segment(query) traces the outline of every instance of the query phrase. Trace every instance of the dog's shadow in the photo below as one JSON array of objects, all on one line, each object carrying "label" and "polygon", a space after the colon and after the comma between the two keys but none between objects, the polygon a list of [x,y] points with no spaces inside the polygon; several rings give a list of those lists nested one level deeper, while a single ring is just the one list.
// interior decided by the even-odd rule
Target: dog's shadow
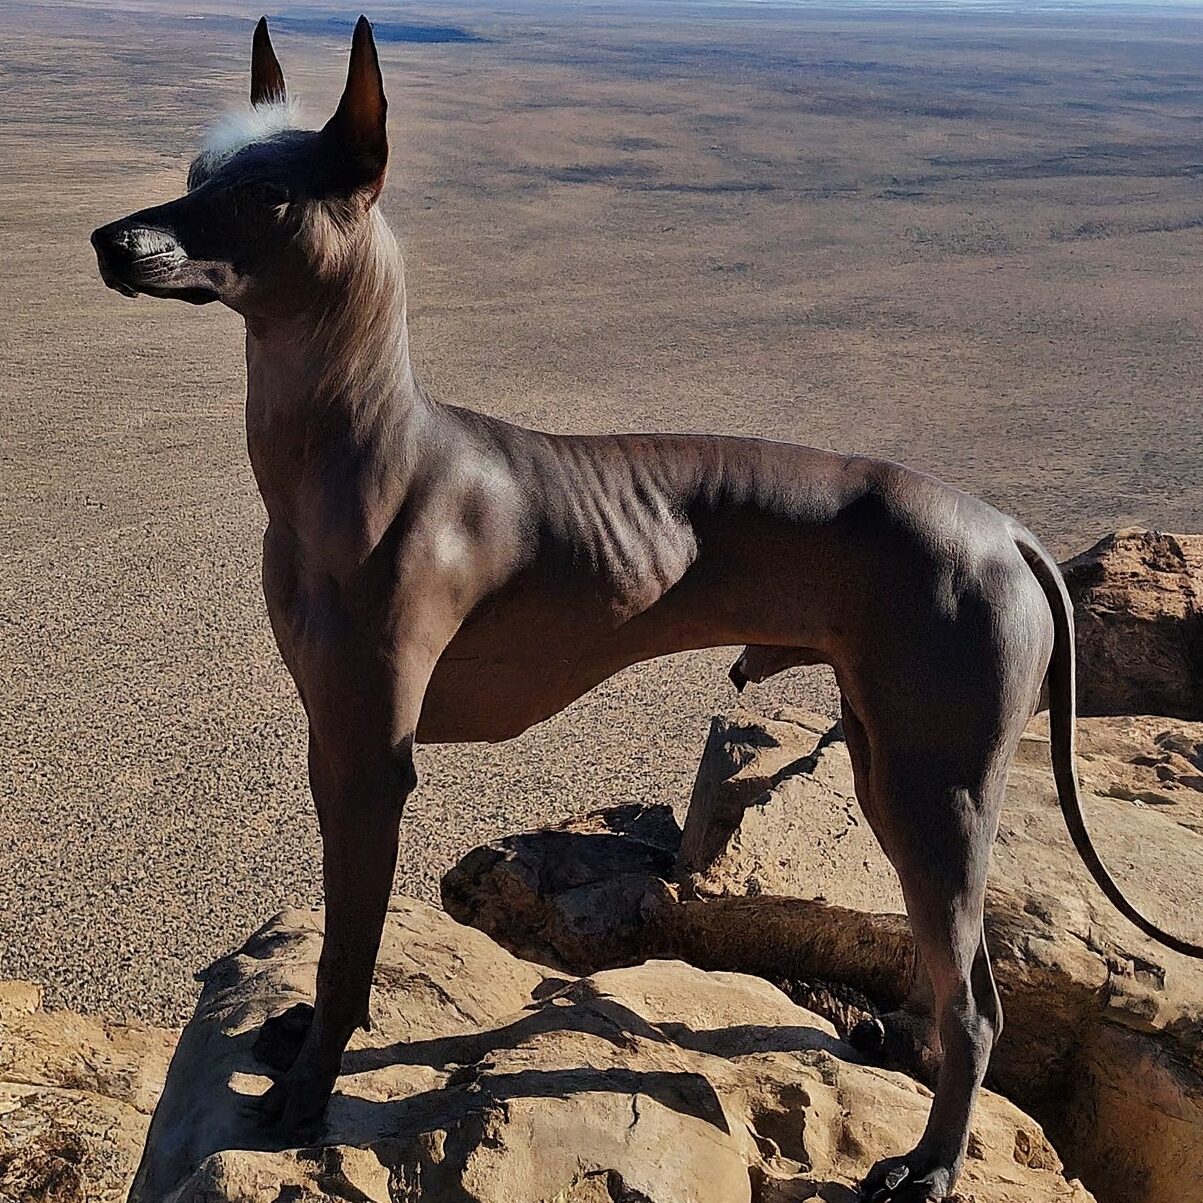
[{"label": "dog's shadow", "polygon": [[[687,1066],[691,1051],[721,1057],[759,1053],[825,1051],[847,1060],[857,1058],[848,1046],[816,1028],[801,1025],[783,1027],[751,1024],[698,1030],[682,1023],[652,1023],[613,997],[597,991],[591,983],[576,982],[557,992],[542,991],[529,1010],[510,1022],[491,1029],[349,1050],[343,1057],[342,1072],[318,1145],[407,1143],[407,1136],[456,1127],[468,1113],[499,1109],[518,1099],[562,1099],[589,1093],[621,1097],[624,1122],[637,1095],[654,1101],[664,1108],[711,1126],[719,1135],[731,1136],[730,1120],[710,1079]],[[391,1099],[370,1099],[356,1090],[356,1078],[405,1065],[426,1067],[448,1075],[438,1087]],[[547,1039],[561,1032],[602,1039],[614,1053],[593,1060],[616,1064],[562,1064],[565,1054]],[[795,1183],[826,1203],[855,1203],[858,1194],[839,1182],[807,1179]],[[508,1054],[536,1043],[546,1048],[551,1067],[506,1069]],[[572,1131],[563,1132],[564,1142],[571,1143]]]}]

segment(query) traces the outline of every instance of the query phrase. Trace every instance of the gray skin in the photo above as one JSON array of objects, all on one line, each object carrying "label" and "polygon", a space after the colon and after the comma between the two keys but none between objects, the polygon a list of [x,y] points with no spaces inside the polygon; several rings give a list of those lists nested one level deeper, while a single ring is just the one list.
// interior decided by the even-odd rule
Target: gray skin
[{"label": "gray skin", "polygon": [[[529,430],[428,399],[410,370],[400,257],[374,207],[387,167],[386,104],[371,28],[362,17],[355,30],[346,91],[323,131],[282,131],[214,165],[197,160],[186,196],[102,227],[92,235],[104,281],[122,293],[225,303],[247,319],[248,449],[268,515],[262,576],[272,627],[309,719],[311,783],[323,836],[326,927],[314,1005],[266,1024],[259,1048],[280,1072],[262,1105],[280,1140],[312,1135],[339,1074],[341,1056],[355,1026],[367,1026],[370,985],[393,879],[402,806],[416,784],[413,743],[511,739],[629,664],[686,649],[748,644],[731,673],[737,687],[797,664],[828,663],[835,671],[860,804],[901,881],[917,948],[913,1011],[923,1015],[943,1055],[927,1127],[913,1151],[878,1162],[863,1181],[863,1197],[900,1203],[945,1198],[963,1165],[972,1109],[1003,1020],[982,931],[985,879],[1010,762],[1048,674],[1054,771],[1073,840],[1105,892],[1145,932],[1193,956],[1203,951],[1165,934],[1131,908],[1099,862],[1082,823],[1073,761],[1074,659],[1070,604],[1055,564],[1029,531],[981,501],[896,464],[754,439],[672,435],[559,436]],[[261,21],[252,52],[252,103],[283,100],[284,78]],[[900,1012],[887,1028],[915,1026]]]}]

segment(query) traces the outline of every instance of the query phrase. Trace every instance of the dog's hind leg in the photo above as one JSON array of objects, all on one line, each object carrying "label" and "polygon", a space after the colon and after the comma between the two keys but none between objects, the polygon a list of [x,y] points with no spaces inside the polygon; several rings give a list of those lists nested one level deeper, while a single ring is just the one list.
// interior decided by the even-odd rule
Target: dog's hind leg
[{"label": "dog's hind leg", "polygon": [[987,868],[1006,776],[987,767],[982,773],[950,775],[934,755],[926,764],[909,752],[904,758],[873,757],[871,795],[886,832],[885,847],[899,875],[919,956],[929,980],[942,1057],[932,1107],[922,1139],[911,1153],[879,1162],[864,1180],[864,1197],[877,1203],[918,1203],[947,1197],[965,1157],[971,1115],[1003,1018],[985,947],[982,920]]},{"label": "dog's hind leg", "polygon": [[[933,1017],[934,1002],[931,982],[922,958],[916,948],[909,992],[901,1008],[861,1022],[848,1034],[849,1043],[865,1054],[892,1067],[901,1069],[930,1086],[934,1085],[939,1065],[939,1040]],[[881,814],[873,798],[872,752],[867,731],[845,696],[841,693],[841,721],[853,770],[856,793],[862,812],[882,849],[893,863],[887,814]]]}]

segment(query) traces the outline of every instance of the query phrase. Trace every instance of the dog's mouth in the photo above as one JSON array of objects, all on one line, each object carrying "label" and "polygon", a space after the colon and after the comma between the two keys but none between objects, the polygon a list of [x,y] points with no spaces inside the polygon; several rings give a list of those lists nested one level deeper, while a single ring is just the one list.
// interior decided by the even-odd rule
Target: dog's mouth
[{"label": "dog's mouth", "polygon": [[133,297],[170,284],[171,279],[185,260],[184,252],[176,246],[148,251],[141,254],[132,253],[128,241],[110,246],[97,243],[96,250],[99,270],[105,284],[122,295]]},{"label": "dog's mouth", "polygon": [[178,250],[147,255],[114,266],[103,254],[98,253],[99,271],[106,286],[124,296],[132,298],[142,295],[163,299],[175,299],[199,306],[219,300],[218,293],[209,285],[192,281],[185,284],[175,282],[176,272],[188,261]]},{"label": "dog's mouth", "polygon": [[122,280],[114,273],[107,270],[102,266],[100,270],[103,282],[111,289],[126,297],[134,298],[139,295],[137,290]]}]

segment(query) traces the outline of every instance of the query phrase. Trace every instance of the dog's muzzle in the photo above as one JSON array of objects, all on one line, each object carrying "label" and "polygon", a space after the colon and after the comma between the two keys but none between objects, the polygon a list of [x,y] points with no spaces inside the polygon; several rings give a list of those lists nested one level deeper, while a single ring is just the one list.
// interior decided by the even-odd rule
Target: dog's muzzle
[{"label": "dog's muzzle", "polygon": [[105,284],[124,295],[132,297],[143,291],[166,283],[174,269],[187,257],[174,237],[166,231],[135,225],[123,220],[101,227],[92,233],[91,242],[96,252],[100,273]]}]

